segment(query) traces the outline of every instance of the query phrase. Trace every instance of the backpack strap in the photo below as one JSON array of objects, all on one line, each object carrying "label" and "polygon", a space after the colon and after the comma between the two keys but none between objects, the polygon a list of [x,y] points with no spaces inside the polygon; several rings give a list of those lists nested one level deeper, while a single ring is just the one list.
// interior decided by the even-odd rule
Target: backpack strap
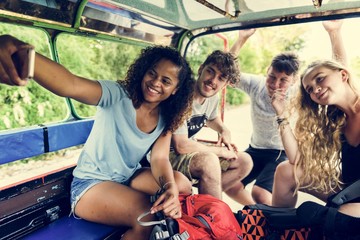
[{"label": "backpack strap", "polygon": [[[139,225],[144,226],[155,226],[153,230],[154,239],[157,240],[163,240],[167,239],[172,240],[188,240],[190,237],[187,231],[185,231],[182,233],[177,233],[173,235],[172,231],[169,231],[168,226],[169,222],[165,219],[154,221],[150,221],[144,222],[146,221],[141,221],[141,219],[150,214],[150,211],[142,213],[138,216],[137,221]],[[159,226],[162,225],[166,226],[165,230]]]},{"label": "backpack strap", "polygon": [[151,221],[145,222],[140,220],[151,213],[150,212],[150,211],[146,212],[145,212],[139,215],[137,219],[138,224],[142,226],[151,226],[160,224],[161,225],[165,225],[166,227],[166,220],[164,219],[155,221]]},{"label": "backpack strap", "polygon": [[346,203],[359,197],[360,197],[360,179],[358,180],[347,187],[341,191],[331,200],[331,204],[332,204],[338,207],[341,205]]},{"label": "backpack strap", "polygon": [[328,208],[328,211],[326,215],[324,226],[324,232],[327,233],[333,233],[336,228],[335,223],[335,219],[338,212],[338,208],[342,205],[360,197],[360,179],[358,180],[342,190],[333,197],[330,202],[331,207]]},{"label": "backpack strap", "polygon": [[187,231],[182,232],[184,233],[178,234],[180,233],[176,234],[169,239],[171,240],[187,240],[191,237],[190,236]]},{"label": "backpack strap", "polygon": [[327,212],[325,219],[324,228],[324,233],[333,233],[335,230],[335,220],[338,210],[336,208],[330,207]]}]

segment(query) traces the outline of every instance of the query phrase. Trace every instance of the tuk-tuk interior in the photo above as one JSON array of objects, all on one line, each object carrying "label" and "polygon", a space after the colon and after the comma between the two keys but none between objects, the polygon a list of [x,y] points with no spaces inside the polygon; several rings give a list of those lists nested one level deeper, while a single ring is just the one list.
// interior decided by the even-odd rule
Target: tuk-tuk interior
[{"label": "tuk-tuk interior", "polygon": [[[156,0],[6,0],[0,2],[0,22],[40,29],[47,33],[51,57],[58,62],[57,38],[64,33],[72,34],[84,37],[136,45],[141,47],[152,44],[170,45],[176,47],[186,56],[190,44],[199,37],[242,29],[281,26],[332,19],[360,17],[360,1],[352,0],[325,0],[273,1],[259,0],[255,1],[245,0],[184,0],[176,1]],[[118,229],[68,217],[70,208],[68,203],[73,164],[54,171],[44,173],[20,181],[6,184],[0,188],[0,239],[80,239],[117,239],[126,228]],[[90,118],[82,118],[74,111],[73,102],[67,98],[69,113],[64,121],[44,125],[39,122],[39,125],[0,131],[0,164],[6,164],[42,154],[84,144],[94,121]]]}]

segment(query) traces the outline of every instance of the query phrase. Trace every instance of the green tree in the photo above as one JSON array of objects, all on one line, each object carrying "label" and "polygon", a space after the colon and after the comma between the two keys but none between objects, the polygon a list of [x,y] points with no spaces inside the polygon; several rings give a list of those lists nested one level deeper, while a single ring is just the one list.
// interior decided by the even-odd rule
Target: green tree
[{"label": "green tree", "polygon": [[[115,80],[124,78],[128,68],[143,47],[110,41],[105,41],[92,38],[88,38],[66,34],[61,34],[56,40],[56,45],[60,60],[63,65],[75,74],[92,79],[104,79]],[[57,96],[46,90],[36,83],[31,81],[26,87],[13,87],[5,85],[0,85],[0,130],[5,129],[9,129],[65,120],[69,114],[69,110],[66,103],[65,99]],[[44,31],[34,28],[17,26],[10,24],[0,23],[0,34],[10,34],[25,42],[29,43],[35,46],[36,51],[50,58],[51,54],[48,36]],[[77,114],[83,117],[94,116],[96,108],[73,101]]]},{"label": "green tree", "polygon": [[[0,130],[15,128],[57,121],[64,119],[67,114],[66,104],[62,98],[56,96],[35,83],[31,81],[26,87],[13,87],[1,84],[0,87]],[[23,27],[4,23],[0,23],[0,34],[10,34],[25,42],[29,43],[35,46],[36,51],[48,57],[51,57],[47,34],[43,31],[37,28]]]}]

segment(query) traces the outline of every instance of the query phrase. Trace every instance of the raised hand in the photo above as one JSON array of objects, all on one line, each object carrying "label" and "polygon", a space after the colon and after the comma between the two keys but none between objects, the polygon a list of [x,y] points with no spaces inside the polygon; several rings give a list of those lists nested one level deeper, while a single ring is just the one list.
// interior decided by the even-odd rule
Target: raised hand
[{"label": "raised hand", "polygon": [[12,57],[13,54],[18,51],[25,48],[33,48],[33,46],[27,44],[9,35],[2,35],[0,38],[0,83],[11,85],[17,85],[19,86],[26,85],[28,81],[20,78],[17,71],[14,63]]}]

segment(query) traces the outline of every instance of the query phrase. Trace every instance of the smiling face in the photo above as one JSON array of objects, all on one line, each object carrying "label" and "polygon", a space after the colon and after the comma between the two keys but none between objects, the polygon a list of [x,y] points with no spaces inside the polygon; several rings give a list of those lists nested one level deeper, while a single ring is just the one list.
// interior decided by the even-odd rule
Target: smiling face
[{"label": "smiling face", "polygon": [[196,85],[196,90],[199,95],[205,98],[208,98],[215,95],[216,94],[227,85],[228,81],[228,80],[227,76],[220,71],[217,67],[217,66],[213,64],[203,66],[203,64],[199,69],[199,76]]},{"label": "smiling face", "polygon": [[169,96],[176,93],[179,81],[178,77],[179,71],[179,67],[177,66],[169,60],[163,59],[158,62],[151,68],[147,70],[143,78],[141,86],[145,102],[152,103],[158,103],[158,104],[162,101],[166,100]]},{"label": "smiling face", "polygon": [[330,69],[322,66],[318,66],[308,70],[307,72],[303,77],[302,81],[302,85],[306,92],[314,102],[323,105],[327,105],[336,104],[339,98],[343,98],[341,91],[344,82],[347,82],[348,78],[347,72],[345,70],[341,70],[335,69],[337,70]]},{"label": "smiling face", "polygon": [[287,75],[285,72],[280,72],[271,66],[270,66],[267,73],[266,82],[266,87],[269,95],[271,98],[275,91],[277,91],[280,89],[284,92],[286,92],[289,88],[289,87],[293,85],[294,81],[294,74]]}]

